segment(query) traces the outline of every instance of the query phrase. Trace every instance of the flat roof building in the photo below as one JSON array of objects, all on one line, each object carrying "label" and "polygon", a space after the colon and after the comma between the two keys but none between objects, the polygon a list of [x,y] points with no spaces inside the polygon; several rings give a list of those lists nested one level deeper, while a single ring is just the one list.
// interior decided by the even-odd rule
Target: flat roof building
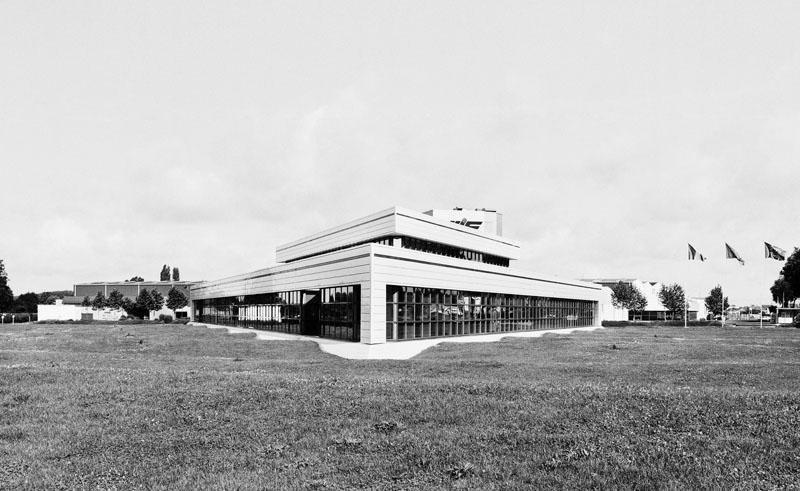
[{"label": "flat roof building", "polygon": [[95,297],[98,293],[102,293],[107,299],[111,292],[115,290],[119,291],[125,297],[135,301],[141,289],[147,289],[148,291],[157,290],[166,298],[170,289],[174,287],[182,292],[189,299],[189,287],[196,282],[188,281],[143,281],[139,282],[131,281],[119,281],[117,282],[91,282],[75,284],[73,288],[73,297],[64,303],[79,303],[83,298],[87,296],[91,299]]},{"label": "flat roof building", "polygon": [[502,221],[492,210],[478,210],[480,215],[431,211],[422,213],[399,207],[394,207],[276,247],[276,266],[222,279],[197,283],[190,287],[193,320],[214,324],[241,326],[355,341],[370,344],[412,339],[599,325],[598,303],[601,298],[601,286],[591,283],[535,274],[510,268],[511,261],[520,258],[520,243],[499,235]]}]

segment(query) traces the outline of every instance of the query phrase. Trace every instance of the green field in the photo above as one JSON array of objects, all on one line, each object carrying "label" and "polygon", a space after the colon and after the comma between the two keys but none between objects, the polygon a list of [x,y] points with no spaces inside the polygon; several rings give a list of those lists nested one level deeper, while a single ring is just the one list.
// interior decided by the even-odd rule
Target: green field
[{"label": "green field", "polygon": [[399,489],[459,488],[490,489],[618,487],[719,488],[799,488],[800,484],[800,329],[635,327],[481,344],[442,344],[408,361],[347,361],[320,352],[314,342],[266,342],[201,327],[160,325],[28,325],[0,328],[0,488],[114,488],[339,489],[350,488]]}]

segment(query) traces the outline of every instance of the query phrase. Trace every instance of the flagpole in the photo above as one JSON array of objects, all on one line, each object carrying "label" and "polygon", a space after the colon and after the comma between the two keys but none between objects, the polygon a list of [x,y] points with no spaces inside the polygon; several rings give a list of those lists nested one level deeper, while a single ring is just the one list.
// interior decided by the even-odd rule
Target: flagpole
[{"label": "flagpole", "polygon": [[[685,308],[684,317],[684,328],[687,328],[687,315],[686,302],[686,298],[684,298],[684,304]],[[686,295],[686,291],[684,291],[684,295]],[[691,258],[690,259],[691,261]]]},{"label": "flagpole", "polygon": [[[721,327],[724,328],[725,322],[725,315],[724,294],[724,290],[722,286],[722,282],[720,282],[721,300]],[[727,243],[726,246],[725,255],[723,259],[723,278],[724,276],[724,268],[726,263],[727,255]]]},{"label": "flagpole", "polygon": [[[763,329],[763,304],[760,305],[759,313],[760,325],[760,329]],[[764,265],[762,268],[762,277],[766,276],[766,270],[767,258],[766,256],[763,263]],[[766,246],[765,244],[765,257],[766,255]]]}]

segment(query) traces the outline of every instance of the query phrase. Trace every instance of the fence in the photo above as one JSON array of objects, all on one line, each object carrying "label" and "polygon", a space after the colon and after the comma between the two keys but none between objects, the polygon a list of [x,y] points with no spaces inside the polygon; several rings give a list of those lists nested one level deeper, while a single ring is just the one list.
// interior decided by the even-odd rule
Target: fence
[{"label": "fence", "polygon": [[11,324],[31,322],[36,322],[38,319],[38,313],[0,313],[0,324]]}]

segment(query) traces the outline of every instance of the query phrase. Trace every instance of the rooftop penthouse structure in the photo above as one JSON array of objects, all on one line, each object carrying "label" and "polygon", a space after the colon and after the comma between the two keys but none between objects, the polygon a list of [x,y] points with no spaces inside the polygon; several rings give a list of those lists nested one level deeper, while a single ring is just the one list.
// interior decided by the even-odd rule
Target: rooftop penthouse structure
[{"label": "rooftop penthouse structure", "polygon": [[600,285],[530,273],[512,268],[511,262],[520,258],[520,243],[502,236],[502,217],[492,210],[433,210],[423,213],[399,207],[393,207],[277,247],[276,266],[214,281],[201,282],[191,286],[192,318],[198,322],[239,326],[347,340],[370,344],[437,337],[599,325],[598,303],[602,297]]}]

